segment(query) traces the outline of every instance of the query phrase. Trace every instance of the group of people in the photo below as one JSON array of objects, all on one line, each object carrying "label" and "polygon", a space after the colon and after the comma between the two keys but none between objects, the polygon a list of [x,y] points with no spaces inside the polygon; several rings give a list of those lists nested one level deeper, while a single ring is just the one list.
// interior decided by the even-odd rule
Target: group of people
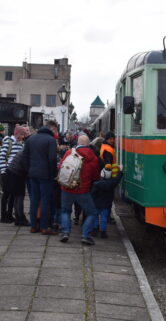
[{"label": "group of people", "polygon": [[[99,231],[102,238],[107,238],[107,222],[110,214],[114,193],[114,189],[121,179],[122,174],[116,164],[115,147],[115,137],[113,132],[109,132],[91,141],[87,132],[82,131],[76,135],[69,132],[62,138],[58,133],[58,124],[53,121],[47,121],[46,125],[38,130],[35,134],[31,134],[29,127],[26,125],[16,125],[13,135],[4,137],[3,127],[0,123],[0,137],[2,136],[0,152],[0,165],[2,189],[1,208],[1,223],[10,223],[15,222],[16,226],[30,226],[30,232],[35,234],[39,232],[44,235],[53,235],[57,233],[57,226],[60,231],[60,242],[67,242],[70,236],[72,223],[71,216],[74,207],[76,212],[79,207],[79,213],[83,210],[84,218],[82,225],[81,242],[88,245],[94,245],[95,243],[91,235],[96,236]],[[72,147],[75,147],[78,154],[83,157],[83,163],[80,175],[80,184],[72,189],[64,186],[60,186],[57,180],[58,172],[64,161],[71,153]],[[24,199],[26,187],[30,198],[30,223],[24,212]],[[15,216],[13,218],[13,206]]]}]

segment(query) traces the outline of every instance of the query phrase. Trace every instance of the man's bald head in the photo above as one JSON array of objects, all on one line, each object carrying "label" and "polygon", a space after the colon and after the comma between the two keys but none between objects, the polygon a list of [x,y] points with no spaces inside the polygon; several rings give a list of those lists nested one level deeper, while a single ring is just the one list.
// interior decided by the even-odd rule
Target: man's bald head
[{"label": "man's bald head", "polygon": [[87,135],[82,135],[78,137],[78,140],[77,145],[83,145],[88,146],[90,143],[90,141]]}]

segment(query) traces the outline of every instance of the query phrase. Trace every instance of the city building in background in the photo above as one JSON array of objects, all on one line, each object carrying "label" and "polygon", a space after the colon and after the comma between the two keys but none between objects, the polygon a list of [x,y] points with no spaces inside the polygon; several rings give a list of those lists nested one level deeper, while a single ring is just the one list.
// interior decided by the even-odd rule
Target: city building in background
[{"label": "city building in background", "polygon": [[[62,116],[64,117],[64,129],[67,130],[68,126],[69,113],[68,112],[68,107],[70,103],[70,95],[65,105],[63,108],[57,93],[60,87],[64,84],[69,91],[70,89],[71,65],[68,64],[68,58],[63,58],[61,59],[54,59],[54,64],[39,64],[29,63],[24,61],[22,66],[0,66],[0,96],[3,97],[14,98],[15,102],[31,106],[31,116],[37,121],[39,115],[43,114],[44,120],[52,119],[53,120],[57,120],[59,124],[61,130]],[[65,106],[66,107],[65,114],[64,111]]]}]

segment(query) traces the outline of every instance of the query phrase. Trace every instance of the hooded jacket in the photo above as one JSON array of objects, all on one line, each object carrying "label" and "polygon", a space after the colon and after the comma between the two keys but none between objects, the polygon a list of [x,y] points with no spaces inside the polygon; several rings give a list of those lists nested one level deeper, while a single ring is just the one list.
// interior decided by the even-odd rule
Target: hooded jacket
[{"label": "hooded jacket", "polygon": [[[99,179],[100,175],[99,164],[97,156],[95,154],[92,149],[88,146],[82,146],[77,146],[76,150],[84,159],[83,164],[80,175],[80,179],[81,183],[80,186],[73,189],[65,188],[66,187],[61,187],[63,191],[70,192],[68,193],[80,194],[89,192],[92,182],[98,179]],[[63,162],[63,161],[71,152],[71,150],[68,150],[65,154],[60,164],[60,167]]]},{"label": "hooded jacket", "polygon": [[35,134],[28,138],[28,140],[26,141],[23,153],[23,159],[25,168],[28,174],[29,179],[30,178],[48,179],[56,177],[57,172],[57,153],[56,151],[57,147],[56,140],[55,140],[53,132],[47,127],[43,127],[38,130],[37,134]]},{"label": "hooded jacket", "polygon": [[115,178],[104,179],[100,179],[99,181],[94,182],[91,190],[91,194],[92,196],[97,209],[107,209],[111,208],[114,197],[114,190],[115,188],[119,183],[122,177],[122,172],[119,172]]}]

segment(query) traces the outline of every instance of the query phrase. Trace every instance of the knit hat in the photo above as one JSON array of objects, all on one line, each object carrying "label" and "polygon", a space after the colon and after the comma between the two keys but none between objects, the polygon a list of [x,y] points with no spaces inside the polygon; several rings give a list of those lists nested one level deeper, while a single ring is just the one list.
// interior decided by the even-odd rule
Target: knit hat
[{"label": "knit hat", "polygon": [[4,131],[5,130],[4,126],[0,123],[0,131]]},{"label": "knit hat", "polygon": [[21,125],[16,125],[14,130],[14,134],[15,138],[17,138],[21,135],[25,134],[25,132],[24,127],[20,126]]},{"label": "knit hat", "polygon": [[107,132],[105,136],[105,140],[107,140],[111,138],[115,138],[115,134],[111,131],[110,131],[108,132]]}]

